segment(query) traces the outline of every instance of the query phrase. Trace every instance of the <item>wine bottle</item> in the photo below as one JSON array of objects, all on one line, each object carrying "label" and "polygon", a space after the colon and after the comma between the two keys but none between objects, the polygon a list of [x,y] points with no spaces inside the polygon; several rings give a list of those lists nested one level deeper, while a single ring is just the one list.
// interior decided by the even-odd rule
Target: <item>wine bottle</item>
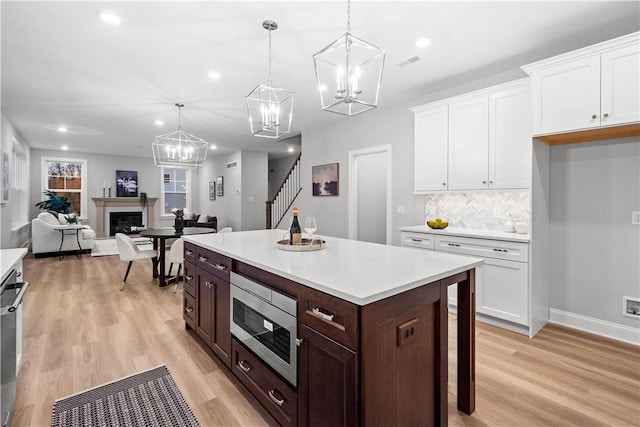
[{"label": "wine bottle", "polygon": [[293,211],[293,220],[290,229],[290,242],[289,240],[290,245],[302,244],[302,236],[301,227],[299,223],[298,216],[298,208],[294,206]]}]

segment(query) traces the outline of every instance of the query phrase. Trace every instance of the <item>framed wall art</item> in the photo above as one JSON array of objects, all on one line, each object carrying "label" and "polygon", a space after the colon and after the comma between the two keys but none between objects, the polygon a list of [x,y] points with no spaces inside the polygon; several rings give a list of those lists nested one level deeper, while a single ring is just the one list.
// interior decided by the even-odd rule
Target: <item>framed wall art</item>
[{"label": "framed wall art", "polygon": [[216,182],[214,181],[210,181],[209,184],[209,200],[216,200]]},{"label": "framed wall art", "polygon": [[222,196],[224,195],[224,191],[223,176],[218,176],[220,177],[216,177],[215,186],[216,184],[216,196]]},{"label": "framed wall art", "polygon": [[337,196],[339,188],[339,163],[333,163],[331,164],[312,166],[312,196]]},{"label": "framed wall art", "polygon": [[116,170],[116,197],[138,197],[138,176],[137,171],[130,171]]}]

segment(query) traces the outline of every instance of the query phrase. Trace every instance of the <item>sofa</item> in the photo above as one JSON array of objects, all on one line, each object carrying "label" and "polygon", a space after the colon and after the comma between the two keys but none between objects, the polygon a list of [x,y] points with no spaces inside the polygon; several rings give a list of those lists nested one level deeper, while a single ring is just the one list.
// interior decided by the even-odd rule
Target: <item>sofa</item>
[{"label": "sofa", "polygon": [[193,215],[189,218],[185,218],[185,227],[203,227],[212,228],[217,230],[217,216],[199,215]]},{"label": "sofa", "polygon": [[[35,256],[43,256],[46,254],[53,254],[57,255],[59,250],[62,236],[60,231],[55,228],[64,225],[68,225],[64,214],[59,214],[52,211],[42,212],[32,220],[32,251]],[[88,225],[84,225],[78,234],[78,239],[81,251],[89,251],[93,248],[96,235],[95,231]],[[78,251],[78,243],[75,235],[66,234],[61,251]]]}]

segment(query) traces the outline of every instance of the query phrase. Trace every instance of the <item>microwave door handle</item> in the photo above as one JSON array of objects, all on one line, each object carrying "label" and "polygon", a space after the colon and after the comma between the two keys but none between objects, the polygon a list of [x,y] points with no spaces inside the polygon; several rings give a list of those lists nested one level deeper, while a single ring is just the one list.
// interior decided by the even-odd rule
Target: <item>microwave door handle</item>
[{"label": "microwave door handle", "polygon": [[12,313],[16,311],[19,305],[22,301],[25,294],[30,284],[29,282],[21,282],[11,286],[13,288],[20,288],[20,290],[12,304],[2,308],[6,308],[6,313],[3,309],[3,314]]}]

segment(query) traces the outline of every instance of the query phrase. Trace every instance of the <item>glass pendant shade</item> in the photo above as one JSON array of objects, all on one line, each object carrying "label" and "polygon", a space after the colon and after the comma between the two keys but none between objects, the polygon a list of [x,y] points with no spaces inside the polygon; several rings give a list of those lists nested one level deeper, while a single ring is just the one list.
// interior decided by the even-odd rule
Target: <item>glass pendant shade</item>
[{"label": "glass pendant shade", "polygon": [[[178,130],[173,132],[157,136],[152,144],[152,148],[155,166],[161,166],[184,167],[196,168],[204,165],[208,149],[208,143],[202,139],[186,132],[182,131],[179,118],[179,123]],[[175,104],[179,109],[184,106],[181,104]]]},{"label": "glass pendant shade", "polygon": [[323,110],[345,115],[354,115],[377,107],[385,56],[385,51],[347,32],[313,56],[318,90],[319,90]]},{"label": "glass pendant shade", "polygon": [[246,98],[247,105],[251,130],[252,135],[260,137],[274,138],[278,138],[289,133],[291,127],[294,98],[294,92],[282,89],[270,87],[262,84],[256,87]]}]

